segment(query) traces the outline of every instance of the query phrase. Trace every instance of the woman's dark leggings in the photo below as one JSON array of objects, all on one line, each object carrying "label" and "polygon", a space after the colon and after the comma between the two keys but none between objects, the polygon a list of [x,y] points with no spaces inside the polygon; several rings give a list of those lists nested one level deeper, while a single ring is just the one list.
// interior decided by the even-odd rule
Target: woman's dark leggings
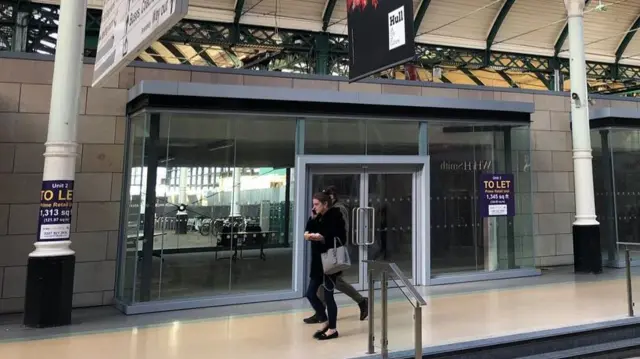
[{"label": "woman's dark leggings", "polygon": [[[337,311],[338,311],[334,296],[336,277],[335,275],[324,275],[324,282],[317,279],[310,279],[309,285],[306,294],[308,300],[315,311],[318,318],[328,318],[328,329],[336,329],[337,315]],[[325,307],[322,301],[318,298],[317,293],[318,289],[324,284],[324,298],[326,302],[327,309],[326,307],[327,314],[325,314]]]}]

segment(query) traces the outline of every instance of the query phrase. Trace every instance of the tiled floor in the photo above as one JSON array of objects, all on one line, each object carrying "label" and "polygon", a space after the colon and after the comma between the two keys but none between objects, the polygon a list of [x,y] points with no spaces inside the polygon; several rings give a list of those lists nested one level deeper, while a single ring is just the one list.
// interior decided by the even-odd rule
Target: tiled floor
[{"label": "tiled floor", "polygon": [[[264,357],[291,358],[349,358],[362,356],[366,350],[367,323],[357,320],[357,309],[344,298],[340,298],[339,327],[341,338],[328,342],[318,342],[310,338],[316,328],[302,324],[302,319],[308,314],[307,305],[301,300],[268,304],[250,305],[125,317],[105,308],[90,310],[76,311],[77,323],[69,327],[39,330],[20,329],[18,317],[0,317],[0,339],[4,339],[0,345],[0,358],[23,359],[53,358],[58,359],[174,359],[223,359],[246,358],[259,353]],[[419,288],[429,303],[423,313],[423,344],[429,346],[625,318],[627,310],[625,284],[621,271],[609,272],[601,276],[575,275],[561,270],[541,277],[427,288]],[[389,306],[389,345],[392,350],[411,349],[413,337],[411,306],[395,292]],[[640,278],[636,287],[640,299]]]}]

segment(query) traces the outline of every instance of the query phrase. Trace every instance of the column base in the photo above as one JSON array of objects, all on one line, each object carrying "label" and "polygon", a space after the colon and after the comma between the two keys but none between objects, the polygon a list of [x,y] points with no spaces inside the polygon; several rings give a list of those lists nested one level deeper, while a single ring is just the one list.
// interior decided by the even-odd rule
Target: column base
[{"label": "column base", "polygon": [[75,254],[66,256],[44,257],[28,257],[26,293],[23,324],[28,327],[38,328],[62,326],[71,324],[71,317],[75,263]]},{"label": "column base", "polygon": [[574,269],[576,273],[592,273],[597,274],[602,273],[603,267],[600,240],[599,224],[593,225],[573,225],[573,239],[574,261]]}]

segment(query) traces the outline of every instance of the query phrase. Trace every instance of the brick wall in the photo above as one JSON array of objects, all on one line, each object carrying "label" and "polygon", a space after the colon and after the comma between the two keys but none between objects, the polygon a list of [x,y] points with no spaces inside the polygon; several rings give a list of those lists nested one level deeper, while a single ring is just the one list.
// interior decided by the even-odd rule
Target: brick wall
[{"label": "brick wall", "polygon": [[[77,175],[72,230],[73,248],[77,254],[74,306],[90,306],[112,303],[115,276],[118,218],[122,177],[127,89],[142,80],[156,80],[273,86],[445,97],[534,102],[536,106],[532,127],[534,211],[535,250],[537,254],[537,265],[547,266],[572,263],[571,226],[574,214],[573,183],[568,97],[546,94],[542,92],[526,92],[429,87],[380,83],[348,83],[328,80],[259,76],[235,73],[194,71],[184,65],[180,70],[143,67],[129,67],[116,76],[103,88],[90,88],[92,65],[84,65],[78,128],[79,155],[76,167]],[[32,251],[37,225],[37,213],[51,90],[53,63],[48,57],[43,60],[0,58],[0,312],[22,311],[25,284],[27,255]],[[638,102],[598,100],[596,106],[638,106]]]},{"label": "brick wall", "polygon": [[[46,139],[54,62],[2,58],[0,62],[0,284],[0,312],[17,311],[22,310],[25,287],[27,256],[32,250],[36,232],[40,184],[42,178],[44,143]],[[92,69],[91,65],[83,65],[83,85],[80,97],[78,130],[79,154],[76,165],[76,186],[72,228],[73,248],[77,254],[74,302],[76,306],[109,304],[113,297],[119,205],[122,177],[123,148],[125,129],[124,111],[127,97],[127,88],[119,88],[118,78],[102,89],[89,88]]]}]

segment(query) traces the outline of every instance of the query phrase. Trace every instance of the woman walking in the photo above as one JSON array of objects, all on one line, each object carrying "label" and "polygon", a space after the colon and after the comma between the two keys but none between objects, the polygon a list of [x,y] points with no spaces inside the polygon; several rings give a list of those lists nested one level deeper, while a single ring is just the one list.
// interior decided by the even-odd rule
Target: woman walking
[{"label": "woman walking", "polygon": [[[351,298],[355,302],[356,302],[360,310],[360,320],[363,321],[368,317],[368,298],[364,297],[350,284],[345,279],[343,274],[336,277],[335,285],[335,289]],[[345,224],[345,237],[343,241],[343,245],[348,248],[349,244],[349,214],[348,210],[344,204],[338,200],[337,190],[335,186],[328,186],[323,192],[331,197],[331,206],[340,210]],[[304,319],[305,323],[310,324],[323,323],[327,318],[317,318],[315,313],[311,316]],[[317,294],[321,301],[324,303],[324,288],[320,287]],[[356,251],[360,248],[357,247],[348,249],[351,256],[351,249]]]},{"label": "woman walking", "polygon": [[[344,219],[338,208],[332,207],[331,197],[325,193],[315,193],[313,197],[313,210],[315,217],[310,218],[304,233],[304,238],[311,242],[311,257],[310,280],[306,296],[315,311],[316,318],[322,323],[321,329],[314,334],[315,339],[326,340],[338,338],[337,323],[337,306],[334,296],[335,283],[341,272],[328,275],[324,273],[322,262],[322,253],[327,252],[329,248],[340,247],[345,243],[346,236]],[[326,303],[326,314],[325,307],[317,294],[321,286],[324,288],[324,299]]]}]

